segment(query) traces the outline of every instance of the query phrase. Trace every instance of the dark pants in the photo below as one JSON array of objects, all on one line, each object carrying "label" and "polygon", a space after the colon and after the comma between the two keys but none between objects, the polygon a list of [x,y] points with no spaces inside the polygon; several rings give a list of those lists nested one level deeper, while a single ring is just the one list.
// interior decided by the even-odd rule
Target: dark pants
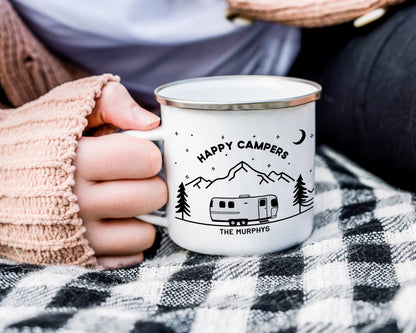
[{"label": "dark pants", "polygon": [[414,1],[409,1],[403,5],[393,8],[381,19],[365,27],[356,29],[351,24],[322,29],[304,30],[302,51],[289,75],[306,78],[319,82],[323,87],[322,99],[317,103],[317,136],[318,142],[324,143],[343,153],[370,171],[380,176],[393,184],[416,192],[416,6]]}]

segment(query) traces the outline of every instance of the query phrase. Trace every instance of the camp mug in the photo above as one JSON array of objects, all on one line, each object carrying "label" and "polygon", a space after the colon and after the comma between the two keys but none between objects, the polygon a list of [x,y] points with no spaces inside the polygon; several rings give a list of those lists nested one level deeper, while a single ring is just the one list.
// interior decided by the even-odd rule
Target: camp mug
[{"label": "camp mug", "polygon": [[169,198],[164,216],[147,215],[137,216],[141,220],[167,227],[169,235],[174,242],[183,248],[200,253],[216,255],[246,255],[259,254],[282,250],[304,241],[311,233],[313,225],[315,133],[315,101],[320,97],[321,87],[314,82],[293,78],[273,76],[239,75],[198,78],[172,82],[156,88],[155,97],[161,105],[162,126],[150,131],[129,131],[125,133],[141,138],[163,141],[164,166],[169,193]]}]

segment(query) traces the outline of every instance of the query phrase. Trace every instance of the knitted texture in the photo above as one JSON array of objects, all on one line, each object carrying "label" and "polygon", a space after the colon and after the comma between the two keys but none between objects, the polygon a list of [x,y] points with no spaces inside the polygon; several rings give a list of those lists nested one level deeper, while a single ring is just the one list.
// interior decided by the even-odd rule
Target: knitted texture
[{"label": "knitted texture", "polygon": [[25,26],[8,1],[0,0],[0,84],[5,97],[12,106],[21,108],[0,110],[0,255],[19,262],[46,264],[58,263],[94,266],[96,262],[92,251],[83,236],[84,230],[82,223],[77,214],[78,208],[75,196],[72,191],[74,168],[71,164],[75,153],[77,141],[86,125],[85,116],[90,113],[101,88],[108,81],[116,78],[105,76],[87,79],[59,87],[43,97],[39,98],[55,87],[66,82],[86,75],[82,70],[59,59],[46,49]]},{"label": "knitted texture", "polygon": [[59,59],[46,49],[34,36],[23,23],[9,3],[5,0],[0,0],[0,84],[11,105],[18,107],[41,96],[53,88],[65,82],[80,78],[87,75],[85,73],[73,65]]},{"label": "knitted texture", "polygon": [[61,85],[38,99],[14,110],[0,122],[0,255],[15,261],[42,264],[75,264],[85,266],[95,266],[96,262],[93,251],[84,237],[85,229],[78,215],[79,208],[76,197],[72,191],[75,168],[72,164],[78,141],[87,124],[86,116],[91,113],[96,99],[100,94],[103,87],[108,81],[118,81],[118,77],[107,75],[86,78]]},{"label": "knitted texture", "polygon": [[256,1],[250,0],[227,0],[230,6],[231,13],[247,17],[289,25],[304,27],[321,27],[339,24],[351,21],[378,8],[390,7],[406,0],[295,0],[260,0]]}]

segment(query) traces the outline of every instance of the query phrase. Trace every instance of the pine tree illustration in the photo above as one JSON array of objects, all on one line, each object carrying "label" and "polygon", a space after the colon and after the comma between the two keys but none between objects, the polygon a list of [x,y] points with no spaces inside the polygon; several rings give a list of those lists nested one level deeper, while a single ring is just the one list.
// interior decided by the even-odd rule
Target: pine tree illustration
[{"label": "pine tree illustration", "polygon": [[182,217],[182,221],[184,219],[184,215],[190,216],[190,212],[189,205],[187,202],[187,196],[183,182],[179,185],[177,199],[178,197],[178,204],[174,207],[177,208],[176,213],[180,213]]},{"label": "pine tree illustration", "polygon": [[301,174],[300,174],[296,182],[294,190],[294,199],[293,204],[294,206],[299,205],[299,215],[302,211],[301,210],[302,207],[307,207],[313,204],[313,198],[308,199],[308,192],[302,177]]}]

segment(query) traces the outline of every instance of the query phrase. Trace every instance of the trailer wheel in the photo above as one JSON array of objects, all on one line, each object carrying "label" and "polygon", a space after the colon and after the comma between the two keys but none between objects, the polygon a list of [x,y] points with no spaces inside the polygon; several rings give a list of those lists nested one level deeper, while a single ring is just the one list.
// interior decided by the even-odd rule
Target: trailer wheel
[{"label": "trailer wheel", "polygon": [[237,220],[229,220],[230,227],[231,226],[236,226],[237,224]]},{"label": "trailer wheel", "polygon": [[240,220],[240,225],[243,226],[247,226],[248,224],[248,220],[246,219],[242,220]]}]

